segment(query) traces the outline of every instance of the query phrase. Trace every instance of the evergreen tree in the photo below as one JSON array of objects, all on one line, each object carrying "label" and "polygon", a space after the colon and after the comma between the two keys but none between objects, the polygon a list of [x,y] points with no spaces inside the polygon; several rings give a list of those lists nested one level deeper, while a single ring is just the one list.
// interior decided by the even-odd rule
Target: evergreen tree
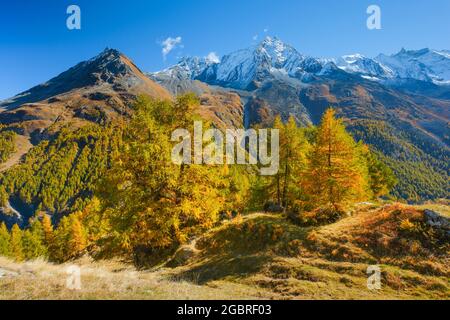
[{"label": "evergreen tree", "polygon": [[0,256],[4,256],[7,257],[11,256],[11,251],[10,244],[11,240],[10,239],[10,235],[5,223],[2,222],[0,225]]},{"label": "evergreen tree", "polygon": [[364,154],[366,158],[369,171],[370,183],[370,187],[375,198],[378,198],[389,194],[389,193],[395,186],[398,182],[392,170],[384,163],[380,161],[375,153],[371,152],[367,149]]},{"label": "evergreen tree", "polygon": [[10,245],[11,253],[12,257],[18,261],[22,261],[24,258],[23,250],[22,245],[22,231],[16,223],[12,228],[11,230]]},{"label": "evergreen tree", "polygon": [[0,207],[7,207],[9,199],[9,196],[7,192],[6,191],[5,187],[2,185],[0,185]]},{"label": "evergreen tree", "polygon": [[16,146],[15,141],[16,133],[10,130],[1,131],[2,127],[1,123],[0,126],[0,164],[6,161],[16,150]]},{"label": "evergreen tree", "polygon": [[[3,186],[8,194],[14,194],[19,197],[21,201],[42,211],[53,213],[64,214],[83,209],[90,200],[98,181],[110,163],[111,155],[116,151],[121,129],[112,124],[106,127],[92,124],[76,130],[63,127],[56,135],[54,139],[42,141],[28,152],[23,162],[0,174],[0,186]],[[0,191],[0,201],[7,197]]]},{"label": "evergreen tree", "polygon": [[42,223],[37,219],[32,220],[34,221],[30,221],[30,227],[23,232],[22,242],[23,252],[25,259],[29,260],[41,257],[46,259],[48,255],[48,250],[45,244],[45,235]]}]

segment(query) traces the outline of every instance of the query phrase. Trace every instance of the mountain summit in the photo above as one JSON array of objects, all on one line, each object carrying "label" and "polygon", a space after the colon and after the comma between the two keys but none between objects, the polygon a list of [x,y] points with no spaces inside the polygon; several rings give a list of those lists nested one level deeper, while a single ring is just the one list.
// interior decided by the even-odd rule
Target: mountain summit
[{"label": "mountain summit", "polygon": [[41,132],[56,122],[65,123],[70,122],[76,126],[84,120],[95,121],[104,121],[118,114],[124,114],[128,112],[128,107],[139,93],[158,98],[170,98],[168,91],[145,76],[131,60],[117,50],[107,48],[99,54],[91,59],[80,63],[48,81],[32,88],[0,103],[0,122],[11,126],[18,125],[25,134],[30,134],[36,131]]},{"label": "mountain summit", "polygon": [[318,72],[322,69],[322,65],[318,60],[302,55],[293,47],[284,43],[276,37],[267,37],[261,42],[255,46],[229,54],[224,56],[219,64],[209,67],[201,77],[199,77],[213,83],[239,89],[250,89],[255,87],[260,82],[268,77],[276,75],[287,75],[295,77],[300,77],[305,73],[314,73]]},{"label": "mountain summit", "polygon": [[156,78],[173,77],[175,76],[184,79],[194,79],[221,86],[245,90],[254,88],[262,81],[269,77],[273,77],[285,75],[300,78],[306,74],[314,74],[320,72],[324,65],[320,60],[302,55],[293,47],[283,42],[275,37],[267,37],[258,44],[245,49],[239,50],[224,56],[220,62],[214,62],[208,61],[204,58],[184,58],[176,65],[163,71],[152,73],[151,76]]},{"label": "mountain summit", "polygon": [[102,91],[126,92],[130,91],[145,91],[152,95],[159,96],[167,96],[165,90],[157,86],[151,81],[125,56],[115,49],[106,48],[100,54],[89,60],[80,63],[48,81],[19,94],[16,96],[0,103],[0,107],[7,109],[11,109],[27,103],[41,102],[52,97],[84,88],[89,88],[96,87]]}]

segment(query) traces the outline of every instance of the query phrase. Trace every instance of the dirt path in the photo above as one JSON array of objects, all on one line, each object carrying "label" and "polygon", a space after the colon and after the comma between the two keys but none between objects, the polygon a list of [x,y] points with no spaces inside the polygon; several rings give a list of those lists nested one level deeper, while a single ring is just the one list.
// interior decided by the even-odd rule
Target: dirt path
[{"label": "dirt path", "polygon": [[16,135],[15,139],[16,147],[16,152],[13,154],[11,156],[7,161],[2,164],[0,164],[0,172],[6,171],[7,170],[13,166],[21,161],[23,156],[30,150],[33,146],[30,141],[29,137],[21,135]]}]

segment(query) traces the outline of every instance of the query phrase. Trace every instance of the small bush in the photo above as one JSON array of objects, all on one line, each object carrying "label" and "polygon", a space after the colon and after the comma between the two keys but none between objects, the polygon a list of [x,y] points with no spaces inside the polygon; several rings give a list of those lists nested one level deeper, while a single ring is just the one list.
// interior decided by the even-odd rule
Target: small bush
[{"label": "small bush", "polygon": [[291,213],[289,216],[294,222],[302,226],[319,226],[333,223],[337,221],[342,218],[346,213],[342,210],[337,208],[331,207],[325,207],[323,208],[319,208],[315,210],[309,212],[299,213],[300,214],[295,213]]}]

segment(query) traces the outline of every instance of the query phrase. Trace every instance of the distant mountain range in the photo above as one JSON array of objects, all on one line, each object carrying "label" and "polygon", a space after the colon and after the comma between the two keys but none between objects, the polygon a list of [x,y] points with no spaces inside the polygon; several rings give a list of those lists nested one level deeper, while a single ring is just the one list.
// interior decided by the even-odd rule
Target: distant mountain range
[{"label": "distant mountain range", "polygon": [[360,74],[374,80],[378,80],[393,79],[397,80],[404,79],[411,79],[421,81],[432,82],[439,85],[446,85],[450,84],[450,52],[445,50],[432,50],[427,48],[420,50],[413,50],[409,51],[402,49],[399,53],[389,56],[382,54],[373,59],[365,57],[359,54],[349,55],[334,60],[338,67],[348,72],[353,73]]},{"label": "distant mountain range", "polygon": [[270,74],[280,73],[299,79],[328,72],[326,69],[336,67],[352,74],[357,74],[371,80],[380,81],[391,79],[404,81],[405,79],[429,82],[439,85],[450,85],[450,50],[436,50],[426,49],[410,51],[403,49],[398,53],[390,56],[381,54],[374,58],[369,58],[359,54],[355,54],[329,59],[309,57],[299,53],[296,49],[276,38],[268,37],[257,45],[225,55],[219,62],[211,61],[206,58],[193,57],[183,58],[178,64],[167,69],[153,74],[155,76],[169,75],[185,79],[201,79],[237,89],[250,89],[253,82]]},{"label": "distant mountain range", "polygon": [[356,54],[330,59],[309,57],[300,53],[293,47],[276,38],[268,37],[257,45],[225,55],[218,61],[197,57],[185,57],[177,64],[159,72],[144,73],[119,51],[108,49],[92,59],[81,63],[45,83],[0,103],[0,123],[22,135],[31,137],[34,143],[50,138],[63,124],[78,127],[90,122],[105,123],[116,117],[130,114],[130,106],[138,94],[146,94],[156,98],[170,98],[179,94],[192,91],[199,95],[202,106],[199,113],[220,128],[231,127],[268,126],[278,114],[285,120],[292,115],[300,125],[318,124],[325,108],[334,107],[355,137],[369,144],[394,170],[401,181],[393,194],[413,201],[438,198],[448,198],[449,189],[450,95],[450,51],[425,49],[414,51],[402,50],[393,56],[379,55],[375,59]]}]

